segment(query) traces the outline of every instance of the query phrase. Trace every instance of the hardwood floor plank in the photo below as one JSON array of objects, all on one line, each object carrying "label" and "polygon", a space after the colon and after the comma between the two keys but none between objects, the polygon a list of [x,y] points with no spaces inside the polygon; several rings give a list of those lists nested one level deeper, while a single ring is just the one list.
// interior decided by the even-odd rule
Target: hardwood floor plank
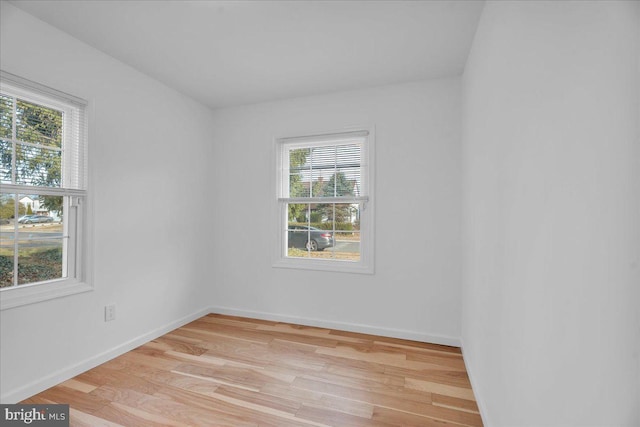
[{"label": "hardwood floor plank", "polygon": [[385,365],[418,370],[422,369],[443,370],[451,370],[447,367],[436,363],[431,363],[407,360],[407,355],[402,353],[394,352],[370,350],[363,351],[341,344],[334,348],[317,348],[316,353],[325,355],[329,355],[344,358],[370,362]]},{"label": "hardwood floor plank", "polygon": [[258,326],[257,330],[269,332],[277,332],[287,334],[303,334],[309,336],[321,337],[341,342],[362,343],[369,341],[367,340],[358,338],[346,337],[333,334],[331,330],[297,325],[283,323],[269,326],[265,325]]},{"label": "hardwood floor plank", "polygon": [[420,405],[431,404],[431,394],[397,387],[391,388],[380,388],[374,391],[367,388],[356,388],[332,383],[321,380],[299,377],[293,382],[292,387],[304,390],[316,392],[357,401],[379,405],[383,405],[387,402],[404,407],[405,404],[416,403]]},{"label": "hardwood floor plank", "polygon": [[33,397],[37,399],[39,398],[48,400],[52,402],[62,404],[70,402],[74,402],[74,408],[87,413],[91,414],[109,403],[109,401],[93,394],[95,390],[90,393],[82,392],[59,385],[44,391]]},{"label": "hardwood floor plank", "polygon": [[376,340],[372,343],[377,346],[383,346],[394,347],[411,351],[411,352],[428,353],[437,354],[441,356],[445,356],[459,358],[463,358],[460,349],[456,347],[446,346],[428,343],[390,338],[383,338],[383,340]]},{"label": "hardwood floor plank", "polygon": [[421,380],[459,387],[467,388],[471,387],[467,373],[463,371],[453,370],[432,370],[428,369],[424,370],[415,370],[391,366],[385,368],[385,374],[392,375]]},{"label": "hardwood floor plank", "polygon": [[243,414],[249,411],[260,414],[251,418],[254,419],[260,419],[260,425],[264,425],[268,422],[275,426],[300,425],[310,425],[322,427],[325,425],[323,424],[314,422],[297,417],[296,413],[291,413],[287,411],[282,411],[269,406],[254,403],[243,399],[239,399],[222,394],[216,392],[215,399],[234,405],[240,409]]},{"label": "hardwood floor plank", "polygon": [[361,417],[325,408],[303,405],[296,415],[299,418],[312,421],[315,421],[332,426],[357,427],[371,426],[380,427],[385,427],[394,426],[394,424],[390,424],[371,419]]},{"label": "hardwood floor plank", "polygon": [[299,408],[303,404],[313,407],[323,408],[345,413],[366,418],[371,418],[373,409],[373,405],[358,400],[348,399],[338,396],[306,390],[294,387],[290,387],[271,384],[261,388],[260,393],[264,395],[273,396],[288,400],[297,402]]},{"label": "hardwood floor plank", "polygon": [[[273,406],[254,403],[241,398],[234,397],[224,393],[219,393],[219,388],[205,396],[201,396],[191,390],[171,388],[166,388],[154,395],[193,407],[210,410],[212,406],[215,407],[216,412],[221,412],[229,416],[250,420],[254,422],[258,422],[260,426],[270,426],[279,427],[316,425],[316,423],[300,420],[296,418],[294,412],[273,408]],[[236,387],[227,387],[227,389],[238,390]],[[218,420],[213,418],[212,421]]]},{"label": "hardwood floor plank", "polygon": [[72,408],[70,408],[70,425],[73,425],[75,427],[128,427],[120,424],[109,421],[86,413]]},{"label": "hardwood floor plank", "polygon": [[479,414],[431,405],[427,405],[424,407],[420,408],[419,412],[399,411],[396,409],[379,406],[375,408],[373,417],[378,419],[387,420],[391,419],[400,420],[405,424],[412,425],[423,425],[427,420],[432,421],[436,421],[440,423],[445,422],[459,425],[475,427],[483,425]]},{"label": "hardwood floor plank", "polygon": [[266,334],[258,330],[253,324],[253,327],[239,326],[207,321],[202,319],[193,322],[189,325],[189,329],[206,331],[215,334],[231,337],[240,337],[243,339],[258,342],[269,342],[271,338]]},{"label": "hardwood floor plank", "polygon": [[250,391],[228,386],[221,386],[216,389],[216,394],[226,396],[232,398],[241,400],[258,405],[269,407],[284,412],[288,412],[293,415],[300,408],[301,404],[300,402],[296,400],[298,396],[291,398],[285,398],[272,394],[264,393],[262,389],[258,392]]},{"label": "hardwood floor plank", "polygon": [[309,405],[314,406],[333,409],[332,410],[367,419],[372,419],[374,409],[374,405],[362,402],[355,401],[347,399],[339,398],[329,395],[323,395],[318,405]]},{"label": "hardwood floor plank", "polygon": [[389,375],[378,378],[372,379],[353,376],[338,375],[328,372],[316,372],[296,377],[295,381],[302,379],[308,379],[321,381],[332,384],[358,389],[391,394],[404,391],[404,385],[405,381],[402,377]]},{"label": "hardwood floor plank", "polygon": [[410,378],[406,378],[406,387],[410,389],[440,394],[453,397],[470,400],[475,400],[472,390],[469,388],[446,385],[433,382]]},{"label": "hardwood floor plank", "polygon": [[462,424],[457,424],[450,421],[440,420],[424,416],[404,412],[400,412],[386,408],[376,407],[372,418],[377,421],[389,423],[393,425],[424,427],[441,427],[445,426],[458,427]]},{"label": "hardwood floor plank", "polygon": [[69,403],[71,412],[71,426],[140,427],[171,426],[287,427],[400,426],[481,426],[482,422],[460,351],[456,348],[386,337],[220,315],[207,315],[28,399],[23,403]]},{"label": "hardwood floor plank", "polygon": [[[155,427],[178,426],[183,426],[185,424],[162,419],[162,417],[147,413],[143,411],[133,411],[132,409],[113,402],[112,403],[102,408],[93,415],[105,421],[112,422],[128,427],[134,426],[137,427]],[[75,427],[73,424],[70,425]]]},{"label": "hardwood floor plank", "polygon": [[461,399],[455,397],[447,396],[435,393],[431,393],[433,405],[456,409],[459,410],[476,413],[480,413],[477,404],[474,400]]},{"label": "hardwood floor plank", "polygon": [[173,387],[192,391],[204,395],[210,395],[214,393],[220,385],[217,383],[208,380],[176,373],[161,371],[148,376],[147,380],[152,383],[159,386],[155,391],[148,394],[153,394],[165,387]]},{"label": "hardwood floor plank", "polygon": [[60,384],[61,386],[73,389],[85,393],[89,393],[97,388],[97,386],[75,379],[70,379]]},{"label": "hardwood floor plank", "polygon": [[408,340],[397,338],[385,337],[353,332],[336,330],[332,330],[331,335],[361,339],[377,344],[396,345],[406,346],[411,348],[436,350],[437,351],[456,354],[461,354],[461,350],[457,347],[447,346],[429,343]]},{"label": "hardwood floor plank", "polygon": [[207,348],[199,345],[195,343],[187,343],[182,340],[178,340],[164,337],[159,338],[144,345],[153,348],[163,351],[171,351],[184,353],[194,355],[200,355],[207,351]]},{"label": "hardwood floor plank", "polygon": [[401,367],[406,361],[406,354],[385,352],[381,351],[379,352],[359,351],[352,347],[341,344],[335,348],[318,348],[315,353],[335,356],[344,358],[370,362],[386,365],[396,366],[400,365]]},{"label": "hardwood floor plank", "polygon": [[247,318],[236,316],[217,314],[212,313],[205,316],[197,320],[201,320],[208,321],[219,323],[235,325],[239,325],[243,327],[252,328],[257,328],[261,325],[276,325],[280,322],[259,319]]},{"label": "hardwood floor plank", "polygon": [[[103,364],[76,377],[77,379],[97,385],[96,389],[104,385],[110,385],[133,390],[145,393],[151,394],[157,390],[157,386],[146,380],[145,376],[147,371],[137,371],[131,372],[124,370],[117,370],[106,368]],[[158,370],[150,370],[150,372],[165,372]]]},{"label": "hardwood floor plank", "polygon": [[147,421],[172,425],[202,426],[210,424],[212,420],[228,425],[237,426],[258,426],[257,422],[235,415],[221,405],[212,406],[210,401],[204,402],[198,399],[198,395],[190,392],[187,396],[172,388],[165,388],[159,394],[147,395],[132,391],[121,390],[115,393],[111,404],[120,410]]},{"label": "hardwood floor plank", "polygon": [[404,372],[398,374],[384,370],[381,372],[350,366],[346,366],[339,364],[332,363],[327,365],[326,370],[327,373],[344,377],[367,381],[373,381],[389,385],[404,386]]}]

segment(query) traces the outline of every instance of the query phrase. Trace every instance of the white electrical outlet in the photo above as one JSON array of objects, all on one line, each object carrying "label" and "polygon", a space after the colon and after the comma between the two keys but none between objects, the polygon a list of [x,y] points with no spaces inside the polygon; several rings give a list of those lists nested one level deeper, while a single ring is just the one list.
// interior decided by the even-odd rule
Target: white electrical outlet
[{"label": "white electrical outlet", "polygon": [[111,321],[115,320],[115,313],[116,315],[115,308],[115,304],[111,304],[113,305],[109,305],[105,306],[105,322]]}]

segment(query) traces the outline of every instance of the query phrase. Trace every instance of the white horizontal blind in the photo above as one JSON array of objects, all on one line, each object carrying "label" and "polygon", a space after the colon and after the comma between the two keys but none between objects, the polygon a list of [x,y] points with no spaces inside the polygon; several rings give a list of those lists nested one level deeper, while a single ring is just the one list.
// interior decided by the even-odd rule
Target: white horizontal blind
[{"label": "white horizontal blind", "polygon": [[87,156],[85,118],[85,108],[69,108],[67,111],[65,125],[65,143],[63,161],[63,172],[62,179],[63,187],[68,189],[87,190]]},{"label": "white horizontal blind", "polygon": [[323,201],[326,202],[355,202],[366,201],[368,197],[366,179],[368,166],[364,161],[368,131],[280,139],[281,149],[281,162],[279,199],[281,202],[298,203]]},{"label": "white horizontal blind", "polygon": [[[26,187],[48,188],[50,194],[54,188],[80,194],[87,189],[87,174],[86,101],[10,74],[3,71],[0,75],[0,181],[5,189],[15,186]],[[34,134],[28,130],[34,126],[48,126],[50,131]],[[37,117],[47,117],[47,123],[37,122]],[[59,168],[59,173],[52,173],[52,168]],[[25,120],[31,120],[28,127]],[[40,114],[31,114],[36,111]]]}]

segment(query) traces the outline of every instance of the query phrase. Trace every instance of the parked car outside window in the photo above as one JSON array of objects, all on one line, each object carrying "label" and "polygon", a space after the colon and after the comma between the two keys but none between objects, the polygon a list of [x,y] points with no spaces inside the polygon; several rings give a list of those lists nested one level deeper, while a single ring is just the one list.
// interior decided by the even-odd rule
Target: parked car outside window
[{"label": "parked car outside window", "polygon": [[288,228],[288,247],[303,248],[312,251],[322,251],[326,248],[334,246],[334,239],[332,233],[327,231],[318,229],[314,227],[298,225],[290,225]]},{"label": "parked car outside window", "polygon": [[27,215],[22,217],[17,221],[20,223],[24,224],[45,223],[49,223],[53,222],[53,218],[48,216],[40,215]]}]

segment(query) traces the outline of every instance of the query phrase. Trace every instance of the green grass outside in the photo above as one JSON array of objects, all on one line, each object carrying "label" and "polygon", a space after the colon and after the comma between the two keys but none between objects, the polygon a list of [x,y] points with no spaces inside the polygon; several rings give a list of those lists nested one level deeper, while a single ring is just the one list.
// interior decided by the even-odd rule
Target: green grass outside
[{"label": "green grass outside", "polygon": [[[62,248],[28,249],[24,249],[19,252],[18,275],[18,280],[19,284],[25,284],[61,278],[62,276]],[[0,248],[0,288],[13,285],[13,268],[14,266],[12,249]]]}]

